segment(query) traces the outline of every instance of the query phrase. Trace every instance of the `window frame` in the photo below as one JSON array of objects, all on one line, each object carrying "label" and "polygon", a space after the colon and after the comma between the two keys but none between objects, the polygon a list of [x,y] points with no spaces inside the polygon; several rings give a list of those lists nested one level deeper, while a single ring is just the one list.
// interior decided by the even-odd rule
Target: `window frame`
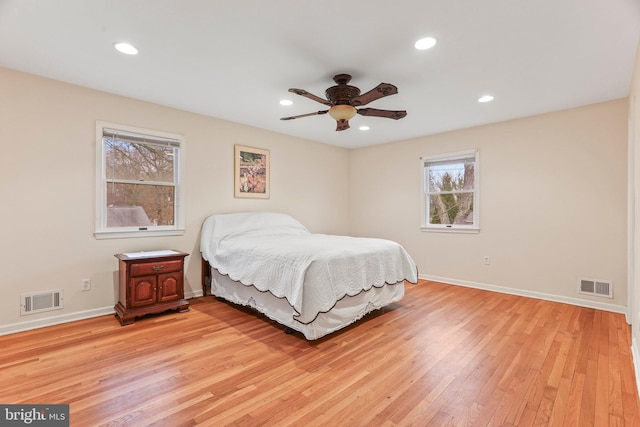
[{"label": "window frame", "polygon": [[[186,149],[186,139],[183,135],[101,121],[96,121],[96,195],[95,228],[94,235],[96,239],[149,237],[183,235],[185,231],[185,218],[184,185]],[[103,140],[105,129],[137,136],[147,136],[150,140],[171,142],[177,144],[177,159],[174,158],[174,224],[169,226],[127,227],[107,227],[107,186],[105,144]]]},{"label": "window frame", "polygon": [[[421,173],[421,223],[420,227],[422,231],[457,233],[479,233],[480,229],[480,179],[480,155],[478,149],[430,155],[420,157]],[[459,224],[429,224],[430,200],[430,195],[427,181],[428,171],[428,163],[433,162],[442,162],[466,159],[474,157],[473,220],[473,224],[469,225]]]}]

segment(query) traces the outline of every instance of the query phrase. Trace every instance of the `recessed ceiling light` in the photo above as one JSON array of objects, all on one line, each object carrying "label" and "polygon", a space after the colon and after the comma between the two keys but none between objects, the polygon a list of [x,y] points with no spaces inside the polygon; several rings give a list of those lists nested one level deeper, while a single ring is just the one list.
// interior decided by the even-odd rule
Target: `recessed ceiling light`
[{"label": "recessed ceiling light", "polygon": [[435,38],[431,37],[426,37],[416,41],[414,45],[416,49],[421,50],[426,50],[432,48],[437,42]]},{"label": "recessed ceiling light", "polygon": [[284,99],[280,101],[280,105],[287,106],[289,106],[293,104],[293,101],[286,99]]},{"label": "recessed ceiling light", "polygon": [[489,102],[495,99],[494,98],[492,95],[484,95],[478,99],[478,102],[483,103]]},{"label": "recessed ceiling light", "polygon": [[123,42],[119,42],[114,44],[115,49],[116,49],[120,52],[129,55],[134,55],[138,54],[138,52],[137,48],[136,48],[130,44]]},{"label": "recessed ceiling light", "polygon": [[370,130],[370,127],[366,125],[362,125],[364,126],[361,126],[360,125],[359,130],[363,131],[367,131]]}]

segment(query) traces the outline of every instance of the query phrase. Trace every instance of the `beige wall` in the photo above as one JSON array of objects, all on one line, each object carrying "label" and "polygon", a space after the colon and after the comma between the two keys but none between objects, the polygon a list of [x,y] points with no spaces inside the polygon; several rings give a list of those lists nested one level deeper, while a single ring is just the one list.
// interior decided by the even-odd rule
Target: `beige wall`
[{"label": "beige wall", "polygon": [[[92,90],[0,68],[0,139],[4,152],[0,159],[0,170],[2,242],[0,249],[2,275],[0,281],[0,333],[10,325],[56,316],[90,315],[114,306],[117,262],[113,255],[120,252],[172,248],[192,253],[187,259],[186,293],[200,290],[199,230],[204,217],[214,213],[245,210],[268,210],[290,213],[315,232],[343,234],[348,233],[348,152],[344,149],[277,134],[254,128]],[[186,178],[186,235],[175,237],[98,240],[93,237],[95,204],[95,120],[184,134],[187,139]],[[269,149],[271,153],[271,196],[269,200],[237,199],[233,197],[233,144],[239,144]],[[20,317],[20,293],[55,289],[64,289],[64,310]],[[92,290],[81,292],[82,278],[92,279]]]},{"label": "beige wall", "polygon": [[[576,303],[613,305],[615,310],[626,311],[627,295],[627,99],[609,102],[479,127],[350,151],[350,221],[352,234],[363,236],[376,236],[398,240],[416,260],[421,277],[435,277],[449,282],[535,295],[552,294],[555,299]],[[465,150],[478,148],[480,153],[480,234],[457,234],[420,231],[421,156]],[[612,280],[614,284],[614,300],[582,295],[577,292],[578,277]],[[482,265],[483,256],[490,256],[491,265]]]},{"label": "beige wall", "polygon": [[636,382],[640,385],[640,349],[639,345],[640,335],[640,43],[636,52],[635,66],[633,72],[629,100],[629,179],[629,185],[630,189],[629,196],[630,213],[629,226],[632,242],[629,246],[629,257],[630,261],[629,274],[630,281],[629,310],[632,329],[634,362],[636,366]]}]

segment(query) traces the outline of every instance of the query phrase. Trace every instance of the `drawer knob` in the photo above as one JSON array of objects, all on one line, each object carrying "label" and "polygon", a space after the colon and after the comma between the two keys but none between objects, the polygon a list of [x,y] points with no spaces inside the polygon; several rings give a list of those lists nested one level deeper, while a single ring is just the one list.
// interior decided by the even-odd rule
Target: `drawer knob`
[{"label": "drawer knob", "polygon": [[164,265],[155,265],[151,268],[155,271],[160,271],[164,269]]}]

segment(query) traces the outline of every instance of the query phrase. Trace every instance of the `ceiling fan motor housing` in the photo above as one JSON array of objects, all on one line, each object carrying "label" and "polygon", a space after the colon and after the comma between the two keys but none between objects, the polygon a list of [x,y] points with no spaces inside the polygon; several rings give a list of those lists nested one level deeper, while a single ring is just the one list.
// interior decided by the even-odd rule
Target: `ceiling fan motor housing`
[{"label": "ceiling fan motor housing", "polygon": [[329,88],[325,91],[325,95],[328,100],[336,104],[350,104],[350,100],[360,95],[360,89],[354,86],[343,84],[339,84]]}]

